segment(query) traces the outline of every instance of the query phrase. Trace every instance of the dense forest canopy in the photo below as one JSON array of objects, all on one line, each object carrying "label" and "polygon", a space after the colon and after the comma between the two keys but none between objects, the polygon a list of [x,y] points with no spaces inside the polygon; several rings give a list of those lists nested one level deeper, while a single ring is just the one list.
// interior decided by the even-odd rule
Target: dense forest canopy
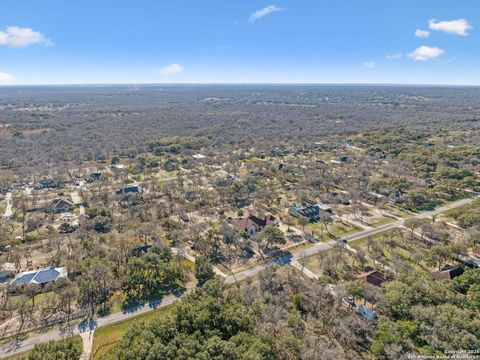
[{"label": "dense forest canopy", "polygon": [[213,146],[231,143],[262,146],[269,137],[294,144],[325,140],[326,136],[354,134],[362,130],[406,127],[429,132],[445,129],[456,131],[478,129],[480,122],[480,89],[465,87],[321,86],[252,86],[171,86],[165,85],[131,86],[16,87],[0,88],[0,123],[10,125],[8,129],[0,129],[0,166],[19,168],[31,166],[43,166],[47,163],[58,161],[103,160],[115,154],[126,154],[137,151],[148,141],[171,135],[209,135],[214,137]]}]

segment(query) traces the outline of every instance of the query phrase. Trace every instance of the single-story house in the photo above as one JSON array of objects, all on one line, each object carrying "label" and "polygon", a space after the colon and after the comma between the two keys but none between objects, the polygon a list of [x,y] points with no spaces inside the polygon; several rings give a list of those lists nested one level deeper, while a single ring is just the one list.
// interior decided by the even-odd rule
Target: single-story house
[{"label": "single-story house", "polygon": [[96,181],[103,180],[103,176],[102,173],[98,172],[94,172],[85,177],[85,181],[89,183],[95,182]]},{"label": "single-story house", "polygon": [[470,256],[470,257],[463,258],[461,261],[464,265],[470,268],[479,268],[480,266],[480,259],[474,256]]},{"label": "single-story house", "polygon": [[450,280],[463,274],[464,273],[464,269],[460,266],[459,265],[455,266],[448,266],[448,265],[439,270],[438,270],[430,272],[430,273],[434,280]]},{"label": "single-story house", "polygon": [[377,270],[372,270],[366,272],[354,275],[352,277],[353,280],[359,281],[377,286],[381,286],[381,284],[387,280],[387,274]]},{"label": "single-story house", "polygon": [[270,155],[274,157],[283,157],[289,154],[289,151],[287,150],[277,148],[270,151]]},{"label": "single-story house", "polygon": [[43,179],[33,185],[35,190],[40,190],[50,188],[58,188],[62,186],[61,182],[59,180],[53,179]]},{"label": "single-story house", "polygon": [[262,230],[265,226],[269,225],[273,225],[276,221],[274,217],[270,215],[262,219],[252,215],[242,218],[237,220],[234,226],[237,231],[242,232],[246,232],[251,235],[252,235]]},{"label": "single-story house", "polygon": [[54,282],[61,278],[67,278],[67,267],[61,267],[59,268],[45,268],[40,270],[28,271],[17,274],[10,284],[18,286],[23,286],[28,284],[32,284],[43,285],[49,283]]},{"label": "single-story house", "polygon": [[75,231],[79,226],[79,224],[78,220],[76,221],[62,223],[59,227],[59,233],[71,233]]},{"label": "single-story house", "polygon": [[296,206],[290,207],[289,211],[292,216],[297,217],[303,217],[308,218],[311,222],[315,222],[323,220],[330,220],[334,213],[330,206],[322,203],[318,203],[314,205],[300,206]]},{"label": "single-story house", "polygon": [[135,247],[130,250],[129,255],[135,257],[140,257],[146,254],[150,251],[153,246],[154,245],[148,244],[144,245],[137,246]]},{"label": "single-story house", "polygon": [[123,172],[125,168],[126,167],[122,164],[114,164],[110,166],[113,172],[118,174],[119,173]]},{"label": "single-story house", "polygon": [[7,185],[0,185],[0,193],[1,195],[5,195],[9,192],[10,192],[14,189],[11,186]]},{"label": "single-story house", "polygon": [[116,191],[116,195],[121,195],[129,193],[139,193],[139,188],[136,186],[128,186],[130,187],[125,187]]},{"label": "single-story house", "polygon": [[8,277],[10,277],[14,275],[16,271],[16,267],[14,263],[11,263],[7,262],[3,264],[0,270],[0,280],[2,280]]},{"label": "single-story house", "polygon": [[73,203],[67,200],[57,198],[53,200],[44,208],[45,212],[50,213],[62,213],[69,212],[73,211],[74,208]]}]

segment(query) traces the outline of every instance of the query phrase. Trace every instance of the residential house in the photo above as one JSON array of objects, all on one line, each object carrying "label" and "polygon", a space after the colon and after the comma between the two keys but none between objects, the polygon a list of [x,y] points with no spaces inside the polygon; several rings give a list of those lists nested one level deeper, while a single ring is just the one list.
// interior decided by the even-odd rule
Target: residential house
[{"label": "residential house", "polygon": [[124,171],[125,167],[123,164],[114,164],[110,166],[113,172],[117,174],[122,173]]},{"label": "residential house", "polygon": [[290,207],[289,211],[292,216],[300,218],[300,217],[304,217],[308,219],[312,222],[322,221],[325,220],[330,221],[334,213],[330,206],[322,203],[318,203],[313,205],[299,206],[294,206]]},{"label": "residential house", "polygon": [[445,265],[442,269],[430,272],[430,273],[434,280],[450,280],[463,274],[464,273],[464,269],[460,266],[459,265],[455,266]]},{"label": "residential house", "polygon": [[34,184],[34,189],[37,190],[47,189],[60,188],[62,185],[60,181],[55,179],[43,179],[38,182]]},{"label": "residential house", "polygon": [[169,172],[176,171],[179,169],[179,166],[177,162],[172,160],[168,160],[162,165],[162,169]]},{"label": "residential house", "polygon": [[0,270],[0,281],[12,276],[15,274],[16,268],[15,264],[7,262],[3,264]]},{"label": "residential house", "polygon": [[385,200],[385,196],[379,193],[373,191],[369,191],[371,192],[366,193],[363,198],[364,201],[370,204],[376,205],[376,204]]},{"label": "residential house", "polygon": [[146,254],[150,251],[153,246],[154,245],[148,244],[144,245],[137,246],[135,247],[130,250],[129,255],[135,257],[140,257]]},{"label": "residential house", "polygon": [[99,172],[94,172],[85,177],[85,181],[88,183],[90,183],[102,180],[104,179],[103,174]]},{"label": "residential house", "polygon": [[116,195],[121,195],[131,193],[139,193],[139,189],[138,186],[128,186],[130,187],[125,187],[116,191]]},{"label": "residential house", "polygon": [[237,220],[234,226],[237,231],[241,232],[245,232],[249,234],[249,235],[253,235],[259,232],[266,226],[275,224],[276,219],[272,215],[267,216],[263,219],[257,217],[252,215],[242,218]]},{"label": "residential house", "polygon": [[73,203],[67,200],[57,198],[53,200],[44,208],[45,213],[50,213],[52,214],[69,212],[73,211],[74,208]]},{"label": "residential house", "polygon": [[9,185],[0,185],[0,195],[5,195],[13,190],[13,188]]},{"label": "residential house", "polygon": [[287,150],[276,148],[270,151],[270,155],[274,157],[283,157],[289,154],[289,151]]},{"label": "residential house", "polygon": [[58,229],[59,231],[59,233],[71,233],[75,231],[79,226],[79,222],[77,221],[75,222],[66,222],[61,224]]},{"label": "residential house", "polygon": [[24,286],[30,284],[36,284],[42,286],[46,284],[54,282],[61,278],[67,278],[67,267],[61,267],[59,268],[45,268],[40,270],[28,271],[17,274],[11,282],[12,285],[20,286]]},{"label": "residential house", "polygon": [[387,274],[377,270],[372,270],[358,274],[352,276],[352,279],[358,281],[370,284],[377,286],[381,286],[381,284],[387,280]]}]

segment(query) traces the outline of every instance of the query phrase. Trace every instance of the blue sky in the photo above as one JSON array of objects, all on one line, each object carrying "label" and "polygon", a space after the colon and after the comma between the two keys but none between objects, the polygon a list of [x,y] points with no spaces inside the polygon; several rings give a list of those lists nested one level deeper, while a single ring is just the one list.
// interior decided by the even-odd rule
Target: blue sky
[{"label": "blue sky", "polygon": [[480,85],[480,0],[278,0],[266,1],[242,0],[87,0],[77,1],[55,0],[3,0],[0,15],[0,84],[78,84],[101,83],[383,83]]}]

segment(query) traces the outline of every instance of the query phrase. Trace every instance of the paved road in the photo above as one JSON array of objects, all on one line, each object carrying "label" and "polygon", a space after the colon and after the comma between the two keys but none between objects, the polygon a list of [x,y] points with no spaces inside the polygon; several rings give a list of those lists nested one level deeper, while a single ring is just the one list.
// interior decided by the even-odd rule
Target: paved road
[{"label": "paved road", "polygon": [[[172,295],[164,298],[160,301],[155,302],[123,312],[115,313],[97,320],[90,324],[84,324],[63,330],[57,330],[33,336],[25,340],[0,346],[0,357],[5,357],[20,353],[31,349],[36,344],[62,338],[68,336],[82,333],[101,326],[110,325],[147,312],[166,306],[170,305],[181,297]],[[225,276],[225,282],[229,284],[237,282],[256,275],[267,267],[274,265],[292,265],[296,267],[301,266],[298,262],[301,258],[312,255],[320,251],[324,251],[332,247],[337,242],[333,241],[318,243],[304,251],[263,263],[251,268],[230,276]],[[403,225],[406,219],[401,219],[394,222],[372,229],[365,230],[348,236],[343,238],[347,243],[364,237],[377,234]],[[434,210],[415,215],[409,218],[427,218],[445,211],[467,204],[480,197],[480,194],[474,197],[461,200]]]},{"label": "paved road", "polygon": [[6,207],[5,212],[3,216],[7,218],[11,217],[13,215],[12,208],[13,203],[12,200],[12,194],[10,191],[8,194],[7,192],[5,199],[6,203]]},{"label": "paved road", "polygon": [[100,318],[90,323],[82,323],[78,325],[64,329],[51,331],[37,335],[15,343],[11,343],[0,346],[0,357],[12,356],[29,350],[33,348],[35,344],[46,342],[52,340],[56,340],[82,333],[89,332],[97,327],[109,325],[122,321],[134,316],[140,315],[153,310],[172,304],[182,296],[180,295],[177,296],[171,295],[166,297],[165,297],[160,301],[155,301],[140,307],[132,308],[126,311],[115,313],[105,317]]}]

